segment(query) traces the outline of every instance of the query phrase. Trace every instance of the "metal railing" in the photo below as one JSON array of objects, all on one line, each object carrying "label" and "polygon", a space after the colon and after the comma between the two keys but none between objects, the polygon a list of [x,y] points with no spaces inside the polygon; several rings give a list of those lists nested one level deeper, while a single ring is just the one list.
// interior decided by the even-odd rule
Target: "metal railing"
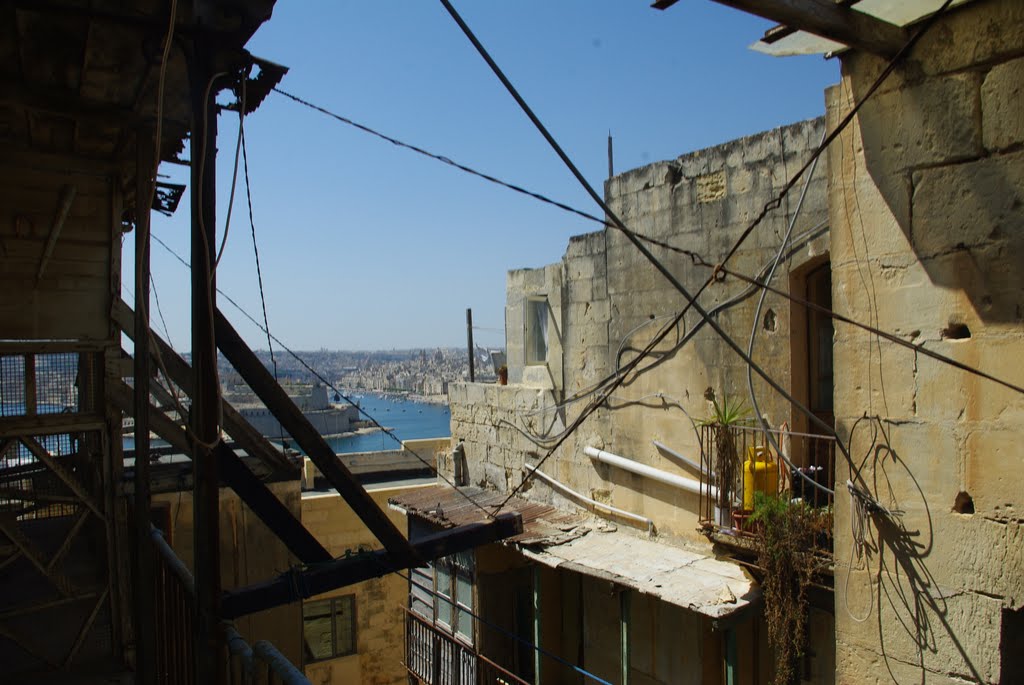
[{"label": "metal railing", "polygon": [[[725,427],[735,449],[732,455],[719,454],[721,426],[705,425],[700,428],[701,468],[701,483],[715,487],[710,496],[707,488],[702,487],[699,502],[699,518],[703,529],[741,537],[757,537],[758,527],[751,520],[756,499],[763,496],[783,498],[791,502],[802,502],[825,515],[831,515],[834,496],[826,490],[834,490],[835,466],[835,437],[780,430],[766,431],[759,427],[742,425]],[[831,551],[831,535],[818,546]],[[787,459],[779,458],[778,448]]]},{"label": "metal railing", "polygon": [[[156,552],[157,562],[155,571],[157,647],[157,683],[172,685],[193,683],[192,662],[193,655],[192,626],[194,611],[195,586],[192,574],[169,546],[160,531],[154,528],[151,535]],[[251,647],[230,623],[225,622],[223,626],[226,648],[226,682],[232,685],[312,685],[302,672],[297,668],[269,642],[260,640]]]},{"label": "metal railing", "polygon": [[410,674],[426,685],[531,685],[524,680],[480,654],[476,650],[437,628],[414,612],[406,608],[406,666]]}]

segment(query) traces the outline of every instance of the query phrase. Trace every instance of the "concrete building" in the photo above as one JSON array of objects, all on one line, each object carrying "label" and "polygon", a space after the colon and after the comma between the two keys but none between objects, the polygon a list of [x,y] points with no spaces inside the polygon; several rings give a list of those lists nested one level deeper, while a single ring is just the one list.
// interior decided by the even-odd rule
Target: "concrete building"
[{"label": "concrete building", "polygon": [[[846,34],[841,82],[824,95],[826,115],[630,171],[607,181],[606,202],[692,294],[717,273],[699,299],[722,335],[692,309],[676,321],[686,302],[615,228],[572,238],[561,262],[508,274],[506,312],[509,385],[452,383],[452,438],[462,443],[442,470],[463,486],[436,494],[393,498],[410,516],[410,533],[483,519],[467,497],[492,513],[498,505],[524,513],[524,535],[437,566],[413,585],[410,603],[418,617],[407,631],[407,659],[422,682],[438,682],[438,672],[481,673],[497,667],[506,682],[654,682],[757,683],[776,677],[777,654],[766,639],[777,611],[766,596],[773,578],[757,553],[771,536],[751,523],[744,488],[804,501],[821,530],[809,539],[825,561],[805,588],[805,640],[792,678],[813,683],[1003,683],[1022,680],[1024,545],[1021,532],[1022,398],[1024,215],[1024,120],[1020,109],[1024,70],[1024,6],[1011,0],[975,0],[944,12],[873,93],[872,85],[896,49],[926,24],[921,20],[883,40],[890,27],[915,21],[934,8],[910,2],[872,32]],[[698,422],[752,393],[758,410],[728,431],[738,443],[735,481],[722,473],[714,432]],[[779,192],[859,101],[867,102],[779,204]],[[752,373],[722,333],[808,411],[799,409]],[[780,254],[768,296],[738,276],[764,278]],[[596,396],[602,400],[592,416],[560,441]],[[765,207],[765,218],[731,256],[731,249]],[[888,335],[830,319],[830,310]],[[996,380],[950,365],[949,360],[982,370]],[[752,476],[763,459],[775,476]],[[449,647],[432,652],[424,646],[431,638]],[[637,370],[629,366],[653,342]],[[542,647],[519,651],[517,639]]]}]

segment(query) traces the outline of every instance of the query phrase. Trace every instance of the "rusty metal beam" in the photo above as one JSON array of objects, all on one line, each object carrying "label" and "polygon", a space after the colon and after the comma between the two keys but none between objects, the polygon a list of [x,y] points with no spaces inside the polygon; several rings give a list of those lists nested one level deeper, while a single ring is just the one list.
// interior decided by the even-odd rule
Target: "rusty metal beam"
[{"label": "rusty metal beam", "polygon": [[[407,567],[384,549],[338,560],[307,570],[287,572],[270,581],[224,593],[221,604],[223,615],[231,619],[300,600],[369,579],[382,576]],[[501,540],[522,533],[522,519],[519,513],[506,513],[486,522],[470,524],[442,531],[413,542],[412,546],[418,558],[427,561]]]},{"label": "rusty metal beam", "polygon": [[[293,464],[249,423],[229,402],[221,399],[221,408],[225,430],[247,453],[265,463],[271,471],[281,473],[295,472],[298,468]],[[150,331],[154,357],[158,359],[162,369],[170,376],[170,380],[191,397],[193,393],[192,370],[188,363],[154,332]],[[112,315],[119,328],[130,336],[134,337],[134,313],[130,307],[120,299],[114,303]]]},{"label": "rusty metal beam", "polygon": [[[222,442],[214,450],[224,485],[231,488],[268,528],[281,540],[291,553],[305,563],[317,563],[331,560],[332,556],[292,513],[242,461],[232,449]],[[192,444],[184,430],[164,414],[152,407],[151,426],[155,433],[188,456],[192,458]],[[121,382],[112,396],[116,407],[130,413],[125,407],[132,406],[132,388]],[[136,469],[139,464],[136,456]]]},{"label": "rusty metal beam", "polygon": [[320,434],[310,423],[219,310],[215,314],[217,346],[251,388],[315,464],[326,478],[394,558],[406,566],[417,565],[418,560],[413,549],[402,534],[342,462]]},{"label": "rusty metal beam", "polygon": [[[906,43],[909,37],[903,28],[830,0],[713,0],[721,4],[780,23],[794,29],[802,30],[886,58],[892,58]],[[651,6],[663,10],[675,4],[675,0],[660,0]]]}]

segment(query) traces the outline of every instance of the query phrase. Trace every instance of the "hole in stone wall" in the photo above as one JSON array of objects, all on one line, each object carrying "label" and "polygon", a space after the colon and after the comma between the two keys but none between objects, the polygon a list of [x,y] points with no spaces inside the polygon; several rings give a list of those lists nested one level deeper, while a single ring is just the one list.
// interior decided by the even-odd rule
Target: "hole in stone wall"
[{"label": "hole in stone wall", "polygon": [[777,316],[773,309],[769,308],[764,316],[763,323],[764,329],[769,332],[775,332],[777,328]]},{"label": "hole in stone wall", "polygon": [[681,170],[673,166],[669,166],[664,179],[665,183],[671,186],[678,184],[682,179],[682,175]]},{"label": "hole in stone wall", "polygon": [[969,328],[966,324],[954,322],[950,322],[948,326],[941,331],[941,338],[954,340],[967,339],[971,339],[971,332]]},{"label": "hole in stone wall", "polygon": [[963,514],[975,514],[975,509],[972,497],[967,492],[961,491],[956,497],[952,510],[953,512]]}]

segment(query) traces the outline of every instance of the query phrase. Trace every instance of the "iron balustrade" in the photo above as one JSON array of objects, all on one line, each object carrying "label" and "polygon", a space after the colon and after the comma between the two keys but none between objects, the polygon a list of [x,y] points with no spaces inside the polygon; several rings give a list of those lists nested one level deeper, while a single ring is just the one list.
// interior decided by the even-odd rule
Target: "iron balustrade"
[{"label": "iron balustrade", "polygon": [[[834,490],[835,468],[835,437],[783,430],[768,430],[752,425],[736,425],[725,427],[735,447],[731,467],[724,476],[718,472],[720,464],[718,432],[722,427],[710,424],[700,427],[701,479],[698,514],[701,526],[707,531],[738,537],[754,538],[758,533],[757,523],[750,521],[753,514],[752,498],[758,493],[768,497],[784,498],[792,503],[801,502],[826,516],[831,516],[835,496],[825,490]],[[831,552],[832,541],[830,532],[825,538],[818,541],[822,551]],[[780,458],[775,445],[781,448],[785,460]],[[787,464],[787,459],[799,473]]]},{"label": "iron balustrade", "polygon": [[406,669],[423,685],[529,685],[531,684],[477,652],[475,648],[450,635],[406,607]]},{"label": "iron balustrade", "polygon": [[[157,560],[155,571],[156,608],[154,619],[157,631],[157,683],[171,685],[194,683],[193,664],[192,623],[195,619],[195,584],[191,573],[170,547],[159,530],[153,528],[151,535]],[[258,641],[251,648],[230,623],[226,622],[221,625],[225,636],[226,682],[232,685],[311,685],[310,680],[268,641]]]}]

